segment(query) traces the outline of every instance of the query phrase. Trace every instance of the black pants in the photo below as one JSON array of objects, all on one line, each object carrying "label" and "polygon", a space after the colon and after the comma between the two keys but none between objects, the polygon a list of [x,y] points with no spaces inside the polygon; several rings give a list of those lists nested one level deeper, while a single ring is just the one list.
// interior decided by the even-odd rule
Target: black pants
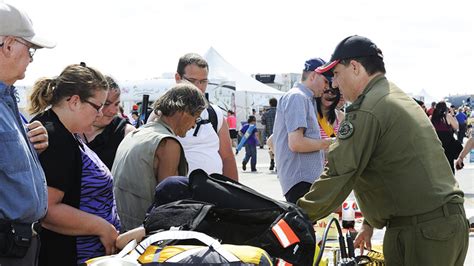
[{"label": "black pants", "polygon": [[307,182],[300,182],[292,187],[285,195],[286,200],[289,202],[294,203],[296,204],[297,200],[305,195],[309,191],[312,184]]},{"label": "black pants", "polygon": [[467,127],[466,123],[462,123],[464,124],[459,124],[459,128],[457,134],[457,139],[462,145],[463,143],[463,138],[464,138],[466,133]]}]

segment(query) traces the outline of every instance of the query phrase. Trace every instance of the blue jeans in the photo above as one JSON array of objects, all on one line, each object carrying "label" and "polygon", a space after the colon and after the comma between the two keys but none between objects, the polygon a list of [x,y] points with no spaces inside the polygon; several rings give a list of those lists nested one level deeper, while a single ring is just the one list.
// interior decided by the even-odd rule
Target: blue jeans
[{"label": "blue jeans", "polygon": [[250,159],[251,162],[251,169],[252,171],[256,171],[257,153],[256,145],[246,144],[245,145],[245,149],[246,153],[244,158],[243,160],[243,164],[247,164]]}]

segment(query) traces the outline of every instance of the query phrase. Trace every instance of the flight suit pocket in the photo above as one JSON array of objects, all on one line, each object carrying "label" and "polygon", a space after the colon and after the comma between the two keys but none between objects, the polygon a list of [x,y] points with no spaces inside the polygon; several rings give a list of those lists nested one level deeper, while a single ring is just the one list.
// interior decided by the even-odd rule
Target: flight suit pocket
[{"label": "flight suit pocket", "polygon": [[28,160],[26,160],[22,140],[22,136],[16,131],[5,131],[0,133],[0,145],[2,154],[0,156],[0,166],[1,170],[9,174],[26,171],[28,168]]},{"label": "flight suit pocket", "polygon": [[422,235],[426,238],[432,240],[445,241],[451,239],[456,233],[456,229],[458,228],[457,224],[457,220],[451,218],[457,218],[452,216],[448,218],[447,217],[448,221],[441,219],[437,219],[436,222],[424,225],[421,228]]}]

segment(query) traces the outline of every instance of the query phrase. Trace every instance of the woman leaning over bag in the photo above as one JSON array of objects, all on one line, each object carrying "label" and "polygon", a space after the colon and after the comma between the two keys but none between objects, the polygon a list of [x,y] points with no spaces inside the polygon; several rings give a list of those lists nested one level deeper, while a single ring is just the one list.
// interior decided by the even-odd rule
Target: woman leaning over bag
[{"label": "woman leaning over bag", "polygon": [[453,138],[454,131],[458,130],[458,122],[453,116],[448,109],[445,102],[438,102],[435,107],[435,108],[431,117],[431,121],[442,144],[446,158],[448,159],[450,165],[453,172],[455,172],[454,167],[454,161],[458,156],[462,149],[462,145],[457,141]]},{"label": "woman leaning over bag", "polygon": [[118,235],[119,223],[113,193],[113,180],[109,170],[93,151],[86,146],[77,135],[86,131],[90,131],[95,120],[102,116],[102,108],[106,100],[108,87],[107,82],[103,75],[98,71],[82,63],[78,65],[71,65],[66,67],[58,77],[40,79],[34,84],[30,101],[30,112],[37,115],[32,119],[41,121],[48,131],[49,137],[49,148],[40,155],[40,161],[46,175],[48,190],[48,211],[42,223],[44,229],[40,236],[42,240],[39,261],[39,265],[76,265],[83,262],[87,259],[115,252],[114,243]]}]

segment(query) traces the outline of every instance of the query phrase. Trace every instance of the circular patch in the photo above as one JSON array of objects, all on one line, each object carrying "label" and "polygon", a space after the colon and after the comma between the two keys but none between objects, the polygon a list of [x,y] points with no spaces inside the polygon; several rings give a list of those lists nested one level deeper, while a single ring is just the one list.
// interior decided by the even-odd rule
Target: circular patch
[{"label": "circular patch", "polygon": [[340,124],[338,132],[338,138],[342,139],[346,139],[352,136],[353,132],[354,132],[354,128],[351,122],[345,120]]}]

